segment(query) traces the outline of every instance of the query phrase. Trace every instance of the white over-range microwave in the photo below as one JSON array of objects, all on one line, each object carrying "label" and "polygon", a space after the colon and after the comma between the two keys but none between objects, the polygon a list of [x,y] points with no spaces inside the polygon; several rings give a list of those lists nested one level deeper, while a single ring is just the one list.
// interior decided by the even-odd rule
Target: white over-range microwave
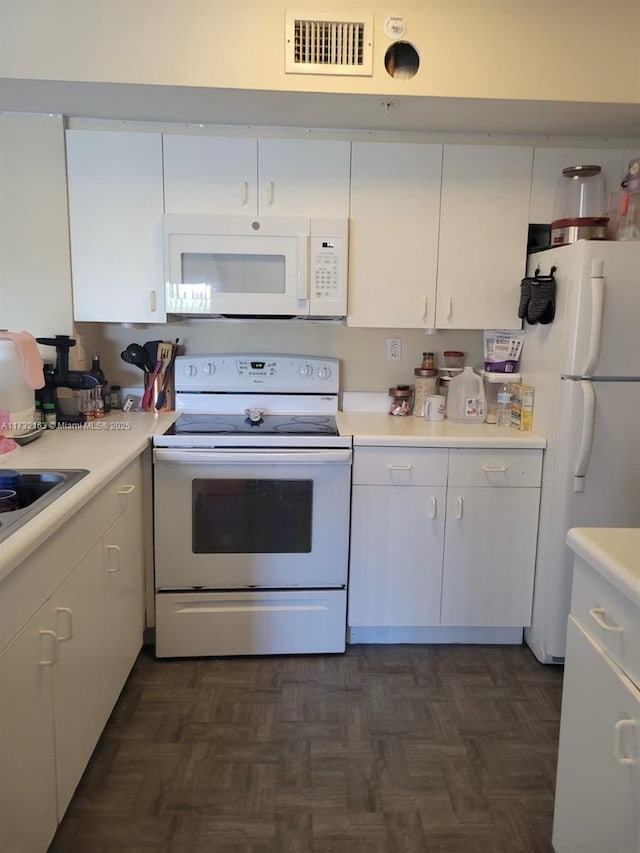
[{"label": "white over-range microwave", "polygon": [[232,316],[326,318],[345,317],[347,308],[348,219],[214,216],[209,215],[167,214],[163,217],[166,312],[187,316]]}]

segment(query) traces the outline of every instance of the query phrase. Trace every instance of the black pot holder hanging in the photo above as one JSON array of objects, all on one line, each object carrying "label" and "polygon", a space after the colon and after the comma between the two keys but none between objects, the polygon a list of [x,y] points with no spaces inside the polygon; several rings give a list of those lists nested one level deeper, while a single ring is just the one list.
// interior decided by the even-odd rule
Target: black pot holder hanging
[{"label": "black pot holder hanging", "polygon": [[539,266],[535,272],[534,277],[527,277],[521,280],[520,301],[518,312],[518,317],[527,321],[531,325],[538,324],[548,324],[553,321],[555,314],[555,298],[556,284],[554,275],[556,267],[552,266],[548,275],[541,275]]}]

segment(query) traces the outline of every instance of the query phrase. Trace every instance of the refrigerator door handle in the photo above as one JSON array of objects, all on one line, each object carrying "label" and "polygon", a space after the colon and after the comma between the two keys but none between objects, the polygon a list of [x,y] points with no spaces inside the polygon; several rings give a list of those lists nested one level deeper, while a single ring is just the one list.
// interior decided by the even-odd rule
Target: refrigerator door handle
[{"label": "refrigerator door handle", "polygon": [[599,361],[603,319],[605,280],[603,276],[603,260],[592,260],[590,281],[591,285],[591,317],[589,341],[587,360],[583,374],[587,377],[592,377]]},{"label": "refrigerator door handle", "polygon": [[594,434],[596,400],[593,385],[590,381],[581,381],[579,384],[583,394],[583,406],[582,425],[578,452],[575,458],[573,492],[578,493],[584,491],[584,480],[589,464]]}]

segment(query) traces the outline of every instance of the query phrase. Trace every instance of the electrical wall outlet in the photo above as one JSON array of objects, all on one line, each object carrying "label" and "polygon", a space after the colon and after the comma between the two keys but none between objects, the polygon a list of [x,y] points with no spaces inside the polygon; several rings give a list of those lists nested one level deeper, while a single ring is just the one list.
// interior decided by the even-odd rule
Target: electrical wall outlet
[{"label": "electrical wall outlet", "polygon": [[387,361],[400,361],[402,358],[402,345],[401,338],[387,338]]}]

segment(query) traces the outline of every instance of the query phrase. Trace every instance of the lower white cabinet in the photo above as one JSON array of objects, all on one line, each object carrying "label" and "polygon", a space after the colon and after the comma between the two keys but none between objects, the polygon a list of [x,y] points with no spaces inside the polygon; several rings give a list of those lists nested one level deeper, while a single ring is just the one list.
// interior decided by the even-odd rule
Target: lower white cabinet
[{"label": "lower white cabinet", "polygon": [[535,560],[542,450],[486,450],[374,447],[354,448],[348,623],[351,627],[407,628],[412,627],[489,628],[522,628],[530,623]]},{"label": "lower white cabinet", "polygon": [[455,487],[449,489],[447,500],[447,520],[445,540],[441,619],[443,625],[473,627],[506,627],[525,626],[530,624],[535,562],[539,500],[539,488]]},{"label": "lower white cabinet", "polygon": [[0,853],[44,853],[55,832],[57,823],[55,745],[53,703],[53,676],[52,667],[56,652],[54,625],[47,605],[38,612],[0,656],[0,680],[2,695],[0,702]]},{"label": "lower white cabinet", "polygon": [[[102,490],[90,503],[4,581],[0,590],[6,609],[26,611],[36,595],[45,601],[0,653],[0,681],[4,698],[0,703],[0,853],[44,853],[66,809],[142,644],[144,613],[140,465],[137,459]],[[53,575],[55,588],[43,593]]]},{"label": "lower white cabinet", "polygon": [[553,833],[553,843],[556,853],[635,853],[640,849],[639,823],[640,797],[640,692],[571,615],[568,626]]},{"label": "lower white cabinet", "polygon": [[[640,849],[640,647],[638,643],[639,623],[637,597],[628,596],[577,554],[575,560],[564,672],[552,843],[556,853],[637,853]],[[611,562],[620,566],[618,577],[625,577],[637,587],[637,550],[618,548]],[[597,529],[594,550],[595,564],[602,563],[607,545]]]},{"label": "lower white cabinet", "polygon": [[353,485],[352,529],[349,592],[349,624],[361,626],[431,626],[440,624],[440,610],[444,532],[445,486]]}]

